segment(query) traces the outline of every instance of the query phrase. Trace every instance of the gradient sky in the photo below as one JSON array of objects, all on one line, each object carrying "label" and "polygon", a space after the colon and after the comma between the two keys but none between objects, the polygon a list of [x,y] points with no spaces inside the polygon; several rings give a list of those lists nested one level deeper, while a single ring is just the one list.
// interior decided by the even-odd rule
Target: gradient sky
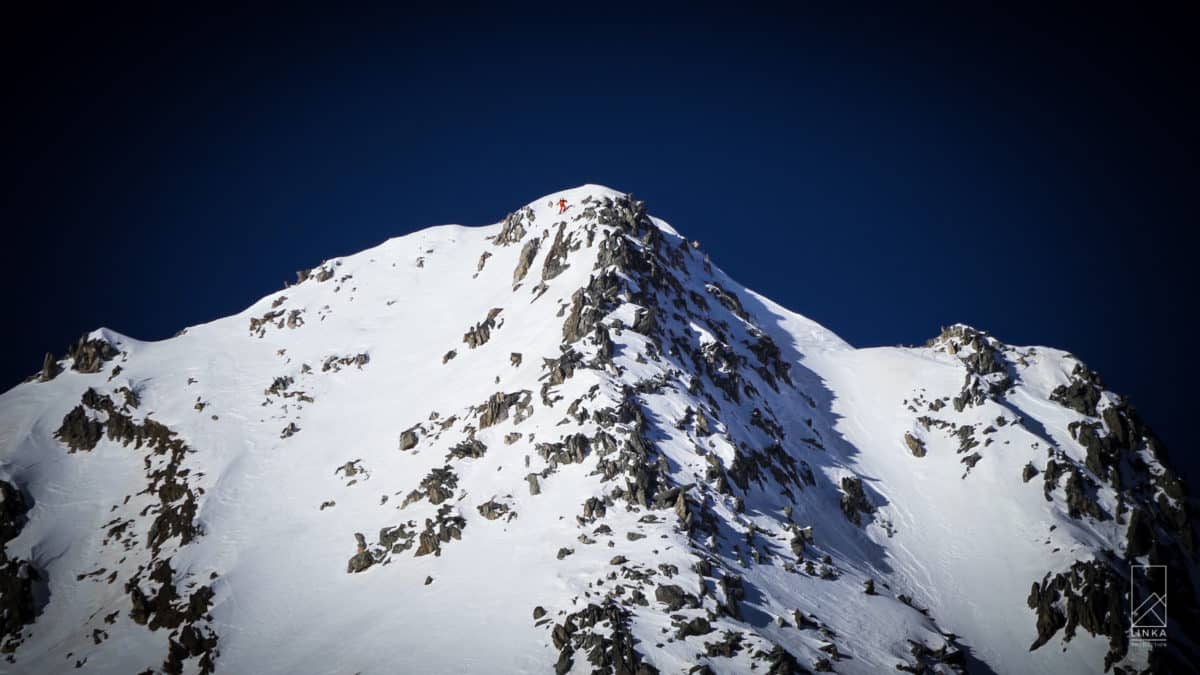
[{"label": "gradient sky", "polygon": [[141,339],[165,339],[182,327],[236,312],[293,277],[294,271],[436,223],[486,224],[544,193],[590,181],[633,192],[743,283],[828,326],[858,347],[922,342],[952,322],[968,322],[1014,344],[1045,344],[1074,351],[1136,405],[1193,480],[1200,475],[1186,421],[1199,401],[1190,386],[1200,375],[1191,338],[1192,252],[1200,179],[1195,41],[1181,15],[1105,14],[1095,5],[1078,15],[973,10],[969,16],[863,10],[855,14],[744,12],[732,15],[596,3],[589,15],[565,9],[443,13],[365,11],[356,16],[235,11],[185,16],[154,10],[83,14],[53,9],[4,20],[5,146],[0,218],[6,235],[0,258],[10,282],[0,377],[5,388],[37,370],[47,349],[59,354],[81,333],[102,325]]}]

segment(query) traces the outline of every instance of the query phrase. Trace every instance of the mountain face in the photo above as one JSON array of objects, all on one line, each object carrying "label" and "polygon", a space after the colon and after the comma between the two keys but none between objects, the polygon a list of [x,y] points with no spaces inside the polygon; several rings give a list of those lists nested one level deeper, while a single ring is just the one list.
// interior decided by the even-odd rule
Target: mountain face
[{"label": "mountain face", "polygon": [[[543,197],[487,227],[436,226],[324,264],[241,312],[151,344],[99,329],[0,398],[0,666],[5,672],[432,673],[483,672],[629,673],[960,672],[1040,673],[1190,671],[1196,655],[1196,544],[1185,487],[1166,465],[1163,447],[1131,406],[1074,356],[1052,348],[1010,346],[981,330],[952,325],[922,347],[855,349],[831,332],[730,280],[702,251],[626,194],[590,185]],[[1144,627],[1165,614],[1167,629],[1130,637],[1132,611]]]}]

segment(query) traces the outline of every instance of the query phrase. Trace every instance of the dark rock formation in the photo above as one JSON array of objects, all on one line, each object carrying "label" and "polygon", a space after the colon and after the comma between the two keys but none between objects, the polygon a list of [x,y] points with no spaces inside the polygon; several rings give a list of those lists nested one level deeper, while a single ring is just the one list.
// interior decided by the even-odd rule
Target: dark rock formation
[{"label": "dark rock formation", "polygon": [[1022,471],[1022,481],[1026,483],[1038,474],[1038,470],[1031,462],[1026,464]]},{"label": "dark rock formation", "polygon": [[1125,630],[1127,583],[1105,561],[1077,561],[1070,569],[1052,577],[1048,572],[1041,583],[1034,582],[1027,603],[1036,613],[1038,637],[1030,646],[1030,652],[1042,646],[1061,629],[1064,629],[1064,641],[1071,641],[1078,626],[1092,634],[1106,636],[1109,640],[1109,652],[1105,659],[1105,670],[1124,656],[1128,648],[1128,640]]},{"label": "dark rock formation", "polygon": [[419,425],[402,432],[399,439],[399,449],[402,451],[406,451],[415,447],[419,443],[419,438],[417,432]]},{"label": "dark rock formation", "polygon": [[576,654],[582,653],[591,666],[594,673],[607,673],[631,675],[657,675],[657,670],[643,661],[642,656],[634,648],[635,642],[629,628],[630,612],[611,599],[602,604],[590,604],[578,611],[568,615],[562,623],[556,625],[551,633],[552,644],[561,653],[555,672],[565,673],[571,670]]},{"label": "dark rock formation", "polygon": [[22,492],[13,484],[0,479],[0,548],[6,542],[16,537],[24,526],[25,516],[30,507]]},{"label": "dark rock formation", "polygon": [[926,448],[924,442],[911,434],[912,433],[906,433],[903,440],[914,457],[924,457],[926,454]]},{"label": "dark rock formation", "polygon": [[540,238],[534,237],[523,246],[519,254],[517,264],[514,270],[512,280],[514,287],[522,281],[526,276],[538,252],[540,244]]},{"label": "dark rock formation", "polygon": [[868,500],[863,489],[861,479],[857,477],[844,477],[841,481],[841,486],[843,493],[840,503],[843,512],[850,521],[860,526],[862,522],[860,514],[870,514],[874,512],[874,507]]},{"label": "dark rock formation", "polygon": [[526,236],[526,229],[523,222],[527,219],[532,219],[532,209],[527,209],[510,214],[504,219],[501,231],[494,240],[494,243],[499,246],[506,246],[510,244],[518,242]]},{"label": "dark rock formation", "polygon": [[67,357],[72,360],[72,369],[81,373],[95,373],[101,370],[104,363],[116,357],[120,353],[113,345],[102,339],[90,339],[85,335],[69,348]]},{"label": "dark rock formation", "polygon": [[103,424],[89,416],[84,407],[80,404],[66,414],[59,429],[55,431],[54,435],[68,446],[71,452],[93,450],[103,435]]},{"label": "dark rock formation", "polygon": [[502,312],[502,308],[492,308],[482,322],[476,324],[465,333],[462,340],[470,349],[474,349],[486,343],[490,338],[492,330],[496,328],[496,317]]},{"label": "dark rock formation", "polygon": [[349,560],[347,566],[347,573],[360,573],[371,567],[376,562],[367,547],[364,535],[360,533],[355,533],[355,537],[357,546],[356,553]]},{"label": "dark rock formation", "polygon": [[1072,373],[1070,384],[1057,386],[1050,395],[1051,400],[1082,414],[1094,417],[1098,414],[1096,408],[1101,396],[1102,382],[1099,376],[1081,363],[1077,363]]},{"label": "dark rock formation", "polygon": [[481,430],[503,422],[509,418],[511,408],[516,407],[516,413],[514,417],[514,423],[518,423],[532,414],[532,392],[525,390],[509,393],[498,392],[494,394],[485,402],[474,409],[479,413],[479,426]]},{"label": "dark rock formation", "polygon": [[546,254],[542,271],[542,281],[548,281],[560,275],[568,266],[566,260],[571,248],[571,235],[565,233],[566,223],[561,223],[552,243]]},{"label": "dark rock formation", "polygon": [[38,380],[44,382],[52,380],[60,374],[62,370],[57,361],[52,353],[48,352],[44,355],[43,364],[38,376]]}]

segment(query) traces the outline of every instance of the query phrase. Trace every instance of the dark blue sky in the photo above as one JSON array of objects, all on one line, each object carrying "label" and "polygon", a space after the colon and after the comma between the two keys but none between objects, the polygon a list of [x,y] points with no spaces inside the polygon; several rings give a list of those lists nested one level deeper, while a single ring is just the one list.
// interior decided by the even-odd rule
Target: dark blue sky
[{"label": "dark blue sky", "polygon": [[492,223],[526,201],[563,187],[594,181],[633,192],[689,237],[700,239],[715,261],[745,284],[821,322],[858,346],[922,342],[953,321],[968,322],[1012,343],[1053,345],[1076,352],[1138,407],[1193,478],[1200,473],[1186,420],[1198,401],[1191,385],[1200,375],[1191,341],[1192,241],[1200,189],[1194,43],[1181,16],[1102,13],[1017,15],[976,9],[970,15],[860,11],[855,14],[752,12],[717,14],[597,4],[589,16],[561,9],[447,13],[361,12],[358,16],[230,11],[204,15],[48,13],[9,17],[3,26],[6,124],[0,260],[11,284],[0,376],[6,388],[37,369],[46,349],[59,353],[84,331],[103,325],[141,339],[164,339],[183,327],[239,310],[292,277],[293,271],[435,223]]}]

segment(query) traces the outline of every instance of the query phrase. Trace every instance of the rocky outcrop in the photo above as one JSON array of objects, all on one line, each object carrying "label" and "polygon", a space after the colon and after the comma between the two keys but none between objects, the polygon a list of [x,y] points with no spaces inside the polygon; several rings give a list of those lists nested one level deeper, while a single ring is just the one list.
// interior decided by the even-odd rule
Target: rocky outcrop
[{"label": "rocky outcrop", "polygon": [[674,612],[681,610],[685,607],[700,608],[700,601],[695,596],[684,591],[680,586],[671,584],[662,584],[657,587],[655,591],[655,599],[664,605],[667,611]]},{"label": "rocky outcrop", "polygon": [[26,499],[22,493],[14,484],[0,479],[0,548],[6,542],[16,537],[24,525],[26,513],[30,507]]},{"label": "rocky outcrop", "polygon": [[515,514],[507,504],[491,499],[477,507],[478,512],[485,518],[489,520],[496,520],[506,516],[511,520]]},{"label": "rocky outcrop", "polygon": [[195,659],[198,671],[206,675],[214,672],[217,655],[218,637],[211,625],[211,617],[208,613],[214,594],[210,585],[199,585],[187,596],[181,594],[175,582],[175,573],[168,559],[154,563],[147,578],[143,579],[142,572],[136,574],[124,585],[131,602],[130,618],[134,623],[145,626],[152,631],[163,629],[172,635],[168,637],[167,656],[163,664],[163,671],[170,673],[182,673],[185,660]]},{"label": "rocky outcrop", "polygon": [[610,599],[602,604],[589,604],[582,609],[568,615],[562,623],[556,625],[551,633],[552,643],[559,652],[559,658],[555,667],[556,673],[563,675],[571,670],[577,657],[581,656],[598,673],[624,673],[630,675],[657,675],[657,670],[644,661],[641,655],[634,648],[635,641],[629,627],[630,611]]},{"label": "rocky outcrop", "polygon": [[347,573],[353,574],[362,572],[370,568],[376,561],[368,549],[364,535],[360,533],[355,533],[356,544],[357,546],[356,552],[349,560],[347,566]]},{"label": "rocky outcrop", "polygon": [[1127,582],[1102,561],[1076,562],[1066,571],[1053,576],[1049,572],[1040,583],[1034,582],[1027,601],[1028,606],[1035,611],[1038,637],[1030,646],[1031,651],[1042,647],[1060,630],[1064,631],[1063,642],[1070,642],[1080,626],[1092,635],[1106,636],[1110,643],[1104,666],[1106,671],[1117,661],[1123,658],[1128,648],[1128,639],[1125,632]]},{"label": "rocky outcrop", "polygon": [[29,511],[30,505],[18,487],[11,482],[0,480],[0,653],[10,654],[22,643],[24,627],[35,622],[38,615],[34,594],[34,585],[44,581],[43,576],[29,561],[9,557],[5,544],[19,535],[26,522],[25,514]]},{"label": "rocky outcrop", "polygon": [[1028,482],[1038,474],[1038,471],[1032,463],[1027,463],[1022,471],[1022,481],[1026,483]]},{"label": "rocky outcrop", "polygon": [[541,240],[537,237],[534,237],[523,246],[518,256],[517,264],[513,272],[512,283],[515,288],[526,277],[531,266],[538,252]]},{"label": "rocky outcrop", "polygon": [[338,372],[344,367],[348,367],[353,366],[361,370],[363,366],[369,363],[370,359],[369,355],[365,352],[354,355],[340,357],[335,355],[327,357],[322,364],[321,372]]},{"label": "rocky outcrop", "polygon": [[560,223],[553,241],[545,256],[541,277],[543,282],[554,279],[569,267],[566,261],[571,249],[573,235],[566,233],[566,223]]},{"label": "rocky outcrop", "polygon": [[300,284],[311,279],[319,283],[327,281],[333,278],[335,273],[334,267],[340,265],[340,262],[331,263],[326,262],[315,268],[297,270],[295,284]]},{"label": "rocky outcrop", "polygon": [[912,455],[916,457],[924,457],[926,454],[926,450],[925,443],[911,433],[906,433],[904,437],[904,443],[909,449]]},{"label": "rocky outcrop", "polygon": [[59,429],[54,432],[54,436],[66,444],[71,452],[92,450],[103,436],[103,424],[89,416],[83,405],[78,405],[65,415]]},{"label": "rocky outcrop", "polygon": [[510,393],[497,392],[481,405],[475,407],[475,411],[479,414],[479,429],[484,429],[496,425],[509,419],[511,409],[516,409],[513,419],[513,424],[518,424],[532,414],[532,393],[528,389]]},{"label": "rocky outcrop", "polygon": [[0,653],[10,654],[23,642],[23,631],[27,625],[34,623],[38,614],[34,598],[34,585],[41,581],[41,576],[37,569],[28,561],[10,558],[4,549],[0,546]]},{"label": "rocky outcrop", "polygon": [[943,329],[938,337],[929,341],[928,346],[943,351],[957,358],[967,370],[961,390],[951,401],[956,412],[961,412],[968,407],[981,405],[986,400],[1000,398],[1012,385],[1012,377],[1009,372],[1009,364],[1003,352],[1004,344],[987,333],[962,324],[957,324]]},{"label": "rocky outcrop", "polygon": [[1069,384],[1056,387],[1051,393],[1049,399],[1082,414],[1095,417],[1097,414],[1097,405],[1100,401],[1103,384],[1098,374],[1090,370],[1081,363],[1077,363],[1073,370]]},{"label": "rocky outcrop", "polygon": [[466,520],[455,512],[453,506],[445,503],[437,512],[435,518],[426,518],[425,523],[425,528],[418,536],[418,547],[414,554],[415,558],[431,554],[439,557],[442,552],[442,545],[454,540],[461,540],[463,531],[466,526]]},{"label": "rocky outcrop", "polygon": [[38,375],[38,381],[45,382],[52,380],[60,374],[62,370],[57,361],[52,353],[48,352],[44,355],[43,365]]},{"label": "rocky outcrop", "polygon": [[68,349],[67,358],[72,361],[71,368],[79,373],[95,373],[101,370],[104,363],[113,359],[121,353],[116,348],[106,340],[97,338],[90,338],[84,336]]},{"label": "rocky outcrop", "polygon": [[497,327],[496,317],[502,312],[502,308],[492,308],[483,321],[476,324],[465,333],[462,340],[470,349],[474,349],[488,342],[491,336],[491,331]]},{"label": "rocky outcrop", "polygon": [[874,507],[867,498],[863,489],[862,480],[856,476],[842,478],[841,483],[843,494],[840,502],[841,508],[847,519],[857,525],[862,525],[861,514],[874,514]]},{"label": "rocky outcrop", "polygon": [[521,241],[526,235],[525,221],[533,222],[534,216],[534,211],[527,207],[520,211],[512,213],[505,217],[500,233],[494,238],[494,243],[499,246],[505,246]]},{"label": "rocky outcrop", "polygon": [[419,437],[418,433],[421,429],[420,424],[402,432],[399,439],[399,449],[402,451],[412,450],[419,442]]},{"label": "rocky outcrop", "polygon": [[465,440],[458,444],[452,446],[446,457],[446,461],[450,461],[455,459],[474,458],[479,458],[483,457],[487,450],[487,446],[479,440],[473,438]]}]

